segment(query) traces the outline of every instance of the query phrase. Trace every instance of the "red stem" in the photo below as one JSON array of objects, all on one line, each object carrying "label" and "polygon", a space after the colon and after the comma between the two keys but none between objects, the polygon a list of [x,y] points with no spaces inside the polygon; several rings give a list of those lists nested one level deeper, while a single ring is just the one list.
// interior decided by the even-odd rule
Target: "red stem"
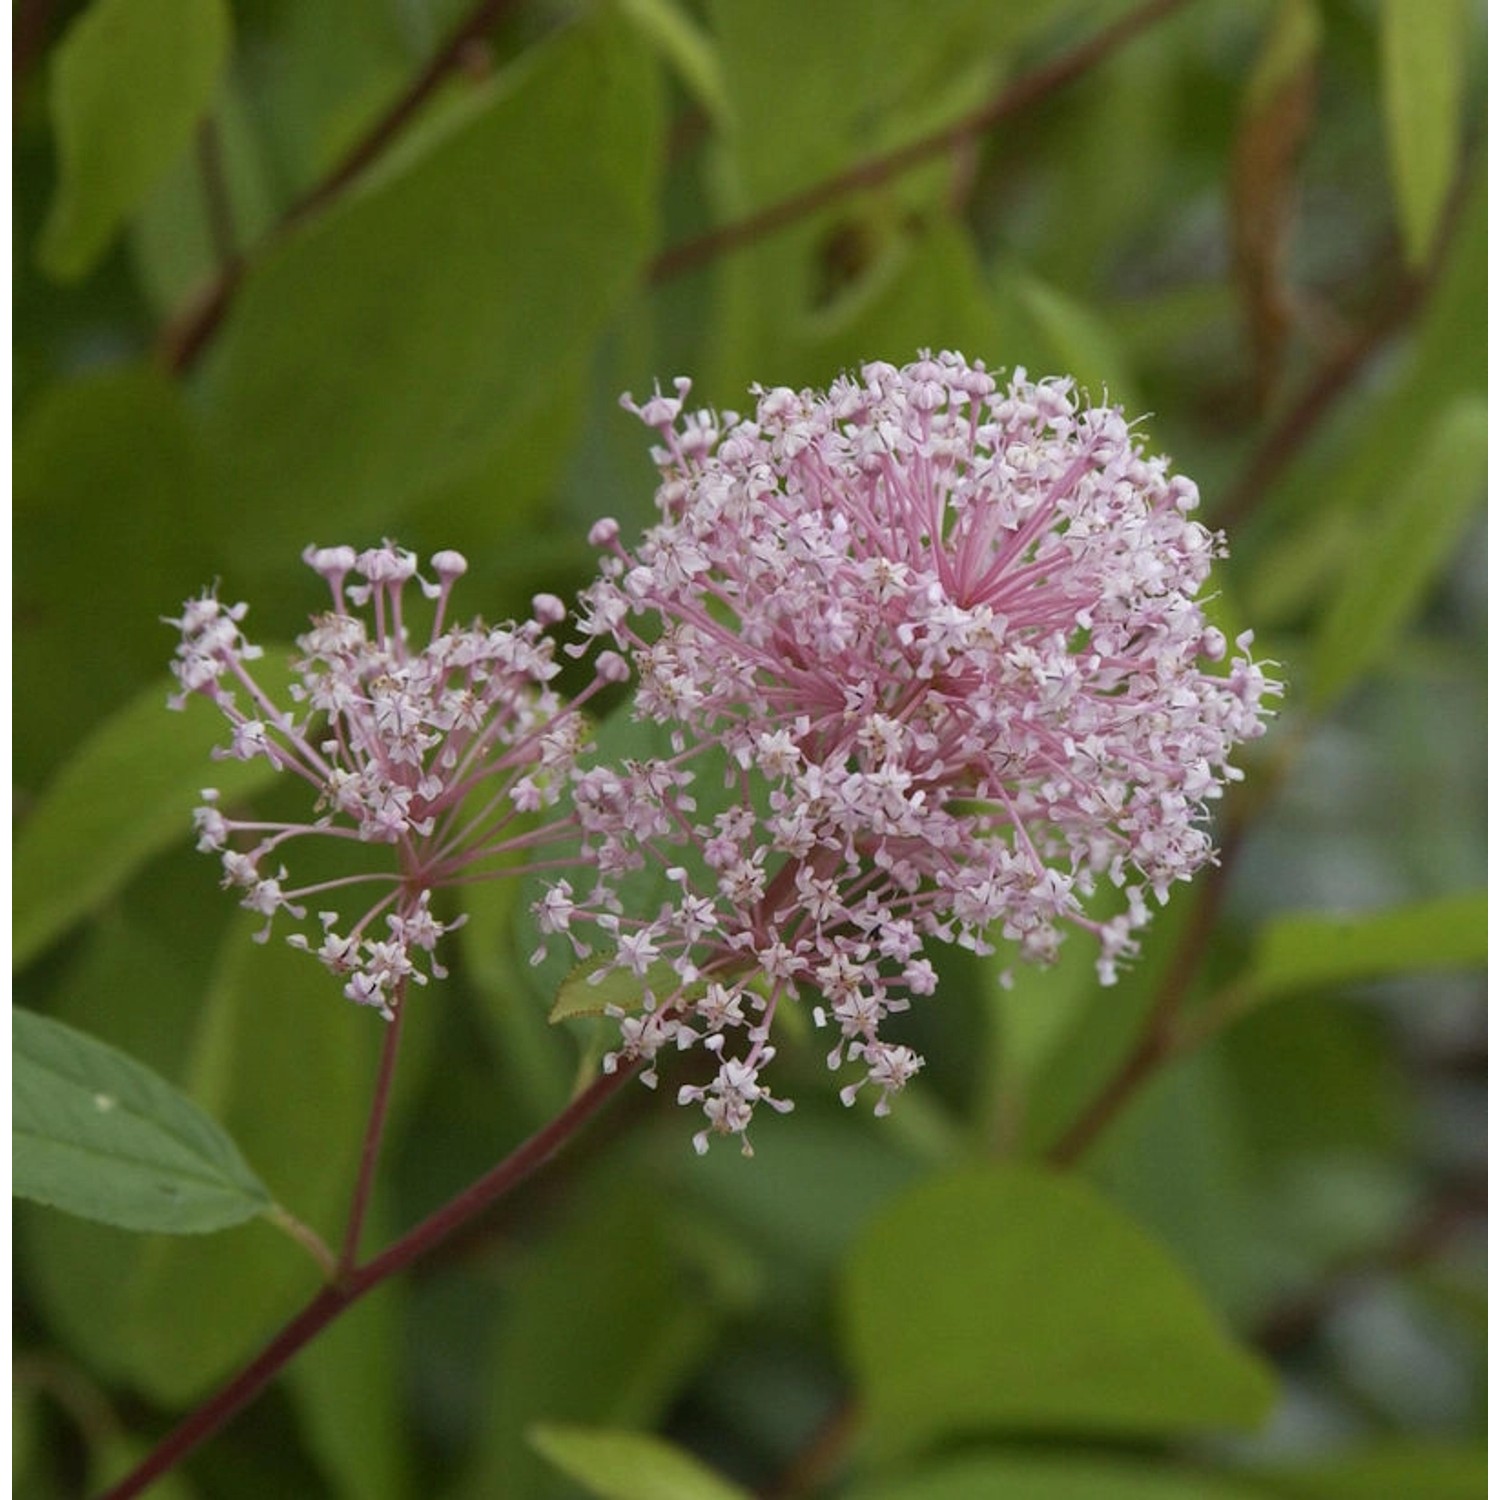
[{"label": "red stem", "polygon": [[1184,4],[1186,0],[1149,0],[1057,58],[1020,77],[1004,91],[943,129],[878,156],[869,158],[736,221],[664,250],[648,267],[647,279],[654,284],[764,237],[857,190],[877,186],[927,160],[957,150],[1002,121],[1021,112],[1093,68],[1100,61],[1142,31]]},{"label": "red stem", "polygon": [[516,1187],[555,1154],[579,1130],[593,1118],[638,1070],[627,1066],[612,1074],[603,1075],[547,1124],[484,1175],[368,1263],[351,1271],[339,1285],[323,1288],[230,1383],[196,1409],[123,1480],[107,1492],[101,1500],[128,1500],[165,1474],[255,1398],[305,1344],[367,1292],[432,1250],[447,1236]]},{"label": "red stem", "polygon": [[337,1269],[338,1280],[344,1281],[356,1266],[360,1239],[370,1202],[390,1100],[391,1089],[406,1003],[406,985],[403,979],[395,999],[392,1018],[386,1030],[372,1104],[362,1144],[360,1165]]}]

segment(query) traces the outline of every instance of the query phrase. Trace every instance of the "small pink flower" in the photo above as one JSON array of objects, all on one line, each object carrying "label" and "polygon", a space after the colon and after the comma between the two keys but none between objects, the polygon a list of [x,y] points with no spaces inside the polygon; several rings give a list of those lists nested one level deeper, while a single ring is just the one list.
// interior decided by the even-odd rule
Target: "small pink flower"
[{"label": "small pink flower", "polygon": [[[430,908],[434,890],[524,873],[572,828],[571,811],[559,800],[583,734],[580,707],[617,670],[612,667],[569,703],[549,685],[558,671],[545,627],[560,618],[553,596],[538,596],[535,618],[521,624],[446,624],[452,588],[468,567],[460,553],[441,551],[430,561],[436,582],[421,578],[415,555],[388,544],[359,553],[350,547],[308,548],[303,559],[328,583],[333,605],[301,636],[290,707],[273,702],[250,668],[262,654],[242,633],[247,605],[224,606],[211,592],[186,604],[175,624],[183,636],[172,668],[181,688],[169,705],[180,709],[192,693],[212,698],[233,727],[224,758],[262,758],[306,783],[314,806],[310,821],[252,821],[228,816],[211,788],[194,816],[199,849],[221,854],[225,884],[242,890],[242,905],[266,915],[265,939],[275,918],[304,922],[308,897],[333,906],[345,895],[374,892],[375,900],[354,917],[321,909],[315,929],[288,936],[342,979],[346,996],[390,1016],[407,984],[445,975],[434,954],[439,939],[465,920],[440,921]],[[280,861],[288,846],[307,838],[342,841],[357,869],[353,872],[295,886]],[[426,642],[415,647],[406,616],[408,586],[414,582],[433,606]]]},{"label": "small pink flower", "polygon": [[[1196,486],[1146,455],[1119,411],[1082,405],[1068,380],[998,382],[983,368],[948,352],[904,367],[873,363],[824,391],[761,390],[753,418],[682,410],[689,384],[630,409],[658,433],[659,521],[631,551],[611,524],[595,527],[603,570],[582,598],[582,632],[611,641],[639,672],[638,716],[666,726],[676,752],[652,766],[578,773],[603,891],[570,905],[571,931],[607,912],[614,965],[637,968],[645,951],[674,966],[681,982],[653,1019],[677,1038],[716,1037],[717,1080],[682,1096],[702,1104],[713,1131],[745,1134],[778,1007],[802,990],[822,996],[814,1021],[837,1031],[830,1066],[857,1063],[885,1106],[922,1064],[916,1053],[881,1039],[884,1020],[936,986],[924,949],[934,940],[988,953],[997,941],[1024,963],[1051,963],[1069,927],[1096,938],[1102,982],[1133,954],[1148,907],[1212,858],[1205,808],[1230,778],[1233,747],[1260,734],[1276,686],[1250,657],[1248,633],[1228,670],[1214,669],[1227,648],[1198,603],[1223,540],[1194,520]],[[695,871],[656,912],[627,912],[619,877],[648,865]],[[722,1043],[728,1025],[744,1034],[737,1054]],[[1115,887],[1117,913],[1095,893]]]}]

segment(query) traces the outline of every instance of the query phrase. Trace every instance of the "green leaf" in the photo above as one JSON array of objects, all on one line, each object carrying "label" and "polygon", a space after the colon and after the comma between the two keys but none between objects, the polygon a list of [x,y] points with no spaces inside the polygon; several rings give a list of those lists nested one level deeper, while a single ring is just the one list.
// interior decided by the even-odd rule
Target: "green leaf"
[{"label": "green leaf", "polygon": [[96,263],[119,226],[171,164],[209,105],[230,49],[230,17],[223,0],[96,0],[62,37],[53,60],[50,102],[60,161],[60,184],[38,247],[38,259],[47,273],[60,280],[78,279]]},{"label": "green leaf", "polygon": [[898,364],[912,360],[921,348],[956,348],[981,353],[1001,347],[1001,330],[970,232],[959,222],[939,216],[916,236],[900,236],[854,290],[806,321],[794,342],[801,363],[789,378],[823,385],[835,369],[854,369],[867,360],[884,358]]},{"label": "green leaf", "polygon": [[[102,1493],[121,1481],[152,1453],[152,1445],[130,1434],[112,1434],[90,1454],[89,1492]],[[183,1470],[175,1470],[163,1475],[151,1485],[152,1500],[195,1500],[200,1493]]]},{"label": "green leaf", "polygon": [[1082,1183],[1029,1168],[969,1168],[925,1183],[902,1198],[871,1225],[847,1262],[843,1291],[845,1347],[857,1379],[875,1446],[887,1456],[975,1430],[1020,1429],[1037,1432],[1172,1433],[1255,1426],[1266,1416],[1276,1390],[1265,1366],[1232,1343],[1201,1296],[1160,1247]]},{"label": "green leaf", "polygon": [[1381,15],[1382,82],[1386,131],[1403,243],[1407,259],[1413,266],[1424,266],[1433,251],[1440,219],[1459,164],[1462,90],[1467,34],[1467,7],[1463,0],[1383,0]]},{"label": "green leaf", "polygon": [[1122,1459],[997,1454],[944,1461],[908,1477],[856,1488],[849,1500],[1253,1500],[1259,1492],[1230,1480]]},{"label": "green leaf", "polygon": [[[284,3],[236,7],[239,45],[234,70],[257,114],[257,133],[276,177],[293,194],[303,194],[340,163],[375,122],[396,101],[441,40],[436,31],[458,17],[452,6],[402,12],[363,0],[322,0],[315,6]],[[441,92],[424,113],[435,113],[448,101]],[[421,119],[408,123],[408,130],[426,123]]]},{"label": "green leaf", "polygon": [[673,67],[686,90],[721,129],[731,120],[731,109],[719,57],[713,43],[690,17],[671,0],[622,0],[621,10],[660,51]]},{"label": "green leaf", "polygon": [[[603,9],[544,45],[425,140],[263,256],[246,278],[203,377],[207,426],[243,501],[229,525],[237,546],[262,553],[311,513],[328,533],[381,521],[407,502],[468,470],[557,399],[553,377],[577,365],[633,281],[651,240],[660,128],[656,64],[643,40]],[[493,524],[506,525],[508,495],[494,496]]]},{"label": "green leaf", "polygon": [[1262,928],[1256,941],[1246,983],[1251,996],[1259,998],[1410,973],[1483,968],[1487,960],[1487,892],[1477,891],[1431,899],[1379,911],[1353,914],[1295,913],[1273,919]]},{"label": "green leaf", "polygon": [[1012,50],[1054,20],[1061,7],[1055,0],[1026,6],[992,5],[986,0],[936,0],[918,7],[901,0],[856,0],[852,3],[805,4],[800,0],[713,0],[709,16],[720,45],[736,130],[728,145],[754,204],[815,181],[860,157],[884,151],[930,132],[981,100],[996,87]]},{"label": "green leaf", "polygon": [[1458,397],[1483,395],[1488,377],[1484,320],[1473,317],[1473,307],[1485,304],[1489,272],[1487,195],[1482,169],[1466,194],[1451,249],[1445,252],[1438,280],[1420,313],[1408,351],[1397,356],[1392,376],[1371,383],[1368,396],[1351,393],[1351,419],[1340,429],[1330,428],[1330,441],[1309,443],[1271,490],[1259,519],[1270,531],[1244,587],[1247,616],[1258,623],[1285,621],[1326,602],[1341,564],[1364,554],[1369,543],[1370,519],[1393,494],[1393,478],[1407,472],[1415,445]]},{"label": "green leaf", "polygon": [[1051,368],[1033,374],[1068,374],[1097,402],[1102,403],[1107,395],[1109,402],[1132,413],[1137,407],[1135,386],[1121,341],[1095,310],[1038,277],[1024,273],[1013,273],[1010,279],[1021,309],[1053,356]]},{"label": "green leaf", "polygon": [[[14,855],[17,881],[13,923],[13,961],[19,968],[125,884],[145,860],[188,834],[202,787],[215,786],[227,800],[247,795],[275,778],[277,770],[267,761],[211,761],[210,749],[227,741],[226,721],[206,700],[193,699],[180,714],[167,709],[165,700],[176,684],[165,678],[101,726],[59,773],[19,832]],[[284,654],[273,647],[256,673],[273,697],[290,671],[276,664]]]},{"label": "green leaf", "polygon": [[1483,1447],[1388,1440],[1338,1459],[1309,1464],[1304,1467],[1259,1470],[1254,1479],[1266,1494],[1291,1500],[1362,1500],[1376,1496],[1400,1496],[1402,1500],[1480,1500],[1487,1492],[1487,1458]]},{"label": "green leaf", "polygon": [[[229,925],[184,1078],[189,1093],[226,1123],[248,1158],[258,1164],[281,1203],[330,1242],[336,1242],[347,1208],[385,1022],[342,998],[337,982],[314,959],[278,940],[261,945],[251,940],[260,920],[245,912]],[[254,1223],[203,1242],[148,1241],[131,1280],[125,1342],[133,1382],[162,1405],[186,1404],[239,1366],[318,1286],[318,1270],[308,1255],[268,1224]],[[422,992],[417,1001],[441,1000],[441,993]]]},{"label": "green leaf", "polygon": [[103,718],[159,677],[175,643],[162,621],[226,566],[215,532],[221,497],[215,490],[184,394],[157,370],[127,367],[51,388],[17,429],[15,455],[15,547],[26,563],[15,579],[15,738],[18,784],[34,793]]},{"label": "green leaf", "polygon": [[525,934],[526,918],[519,905],[524,883],[517,879],[500,879],[472,885],[465,893],[464,904],[468,919],[457,935],[465,978],[478,993],[482,1015],[491,1030],[506,1089],[524,1102],[529,1117],[540,1124],[567,1104],[573,1072],[567,1037],[550,1029],[546,1006],[533,990],[526,954],[518,951],[522,941],[535,941],[535,933]]},{"label": "green leaf", "polygon": [[220,1230],[262,1213],[271,1206],[270,1196],[223,1129],[157,1074],[109,1046],[57,1022],[16,1007],[13,1011],[13,1192],[79,1216],[138,1231],[183,1234]]},{"label": "green leaf", "polygon": [[635,1174],[621,1174],[618,1158],[609,1173],[592,1179],[569,1224],[540,1242],[510,1285],[506,1316],[481,1419],[486,1437],[467,1492],[479,1498],[511,1493],[539,1500],[564,1492],[526,1439],[535,1424],[556,1421],[631,1427],[651,1426],[702,1351],[712,1326],[703,1293],[689,1283],[666,1231],[662,1200]]},{"label": "green leaf", "polygon": [[[203,147],[196,138],[186,143],[171,166],[146,196],[132,220],[128,237],[132,265],[142,290],[161,320],[180,313],[191,297],[200,295],[218,271],[225,248],[218,244],[205,184]],[[239,79],[225,76],[204,127],[213,129],[212,145],[222,178],[225,211],[236,250],[244,251],[272,229],[275,217],[275,199],[261,140]]]},{"label": "green leaf", "polygon": [[1324,707],[1380,661],[1419,606],[1438,571],[1449,558],[1483,493],[1487,450],[1487,408],[1482,397],[1468,396],[1455,399],[1428,430],[1414,460],[1394,486],[1386,504],[1371,519],[1366,543],[1351,553],[1342,584],[1335,594],[1317,639],[1309,693],[1315,704]]},{"label": "green leaf", "polygon": [[[180,1086],[185,1060],[226,923],[233,915],[205,857],[186,844],[157,860],[93,922],[79,932],[59,984],[48,997],[50,1016],[105,1042]],[[47,1322],[65,1348],[109,1381],[123,1381],[128,1375],[125,1301],[134,1266],[148,1242],[147,1237],[18,1201],[17,1256],[21,1273]]]},{"label": "green leaf", "polygon": [[[1238,1325],[1247,1325],[1285,1285],[1269,1278],[1254,1235],[1246,1230],[1263,1208],[1241,1113],[1244,1106],[1220,1049],[1199,1049],[1147,1079],[1088,1155],[1090,1178],[1109,1200],[1164,1246],[1220,1312]],[[1277,1103],[1277,1084],[1270,1083],[1267,1097]]]},{"label": "green leaf", "polygon": [[533,1429],[529,1437],[533,1447],[564,1473],[601,1500],[749,1500],[749,1492],[731,1484],[695,1458],[663,1440],[645,1433],[544,1424]]},{"label": "green leaf", "polygon": [[645,991],[649,989],[658,1000],[666,999],[681,988],[681,981],[669,963],[661,961],[651,964],[644,976],[638,976],[627,970],[615,969],[599,974],[606,959],[585,958],[572,969],[559,988],[548,1019],[554,1023],[573,1017],[603,1015],[608,1007],[616,1007],[631,1015],[642,1008]]}]

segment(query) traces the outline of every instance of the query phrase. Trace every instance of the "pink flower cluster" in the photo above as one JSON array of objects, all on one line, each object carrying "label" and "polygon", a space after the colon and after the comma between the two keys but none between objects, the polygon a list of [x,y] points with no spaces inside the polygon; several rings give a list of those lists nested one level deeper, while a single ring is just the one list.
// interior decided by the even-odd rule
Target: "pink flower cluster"
[{"label": "pink flower cluster", "polygon": [[[605,681],[620,681],[627,669],[617,654],[601,653],[592,686],[565,705],[549,685],[558,670],[546,630],[567,613],[555,596],[537,596],[534,618],[522,624],[444,626],[451,590],[468,565],[456,551],[432,557],[433,582],[420,577],[416,556],[388,544],[356,554],[351,547],[309,548],[303,558],[329,586],[333,606],[300,637],[290,709],[273,701],[251,669],[263,652],[242,634],[246,604],[224,605],[211,592],[187,603],[176,625],[182,637],[172,669],[182,689],[169,703],[179,709],[193,693],[212,698],[233,727],[223,758],[263,759],[309,783],[318,814],[311,822],[253,821],[230,817],[211,788],[195,814],[199,849],[221,854],[225,885],[242,892],[241,905],[267,916],[262,941],[279,914],[305,924],[308,900],[318,898],[316,926],[288,937],[344,980],[345,995],[390,1017],[409,984],[445,974],[434,953],[438,939],[463,921],[444,922],[431,911],[431,892],[442,887],[526,872],[533,851],[557,840],[570,821],[565,810],[553,816],[577,753],[585,721],[578,708]],[[292,842],[309,837],[390,851],[356,872],[294,885],[281,856]],[[434,605],[427,642],[414,650],[404,613],[407,586],[414,581]],[[348,920],[336,909],[340,895],[372,887],[379,893],[373,903]]]},{"label": "pink flower cluster", "polygon": [[[432,892],[473,881],[531,875],[543,882],[532,910],[543,939],[564,938],[593,979],[629,974],[641,1004],[613,1011],[621,1039],[604,1066],[638,1065],[650,1085],[662,1049],[708,1053],[707,1078],[678,1090],[708,1121],[694,1141],[746,1133],[757,1107],[791,1108],[762,1082],[779,1008],[809,998],[848,1104],[869,1084],[879,1115],[923,1064],[886,1022],[935,989],[934,942],[1046,965],[1071,927],[1097,944],[1099,979],[1111,984],[1156,903],[1213,857],[1206,810],[1232,778],[1234,747],[1261,734],[1278,686],[1251,657],[1248,632],[1232,648],[1203,615],[1203,593],[1223,540],[1194,520],[1196,486],[1147,454],[1118,410],[1087,406],[1066,380],[1008,380],[949,352],[902,367],[872,363],[824,391],[758,390],[754,416],[683,410],[690,383],[629,408],[658,434],[658,521],[632,550],[608,519],[593,527],[601,574],[581,596],[573,654],[593,660],[585,689],[565,702],[548,630],[568,618],[561,600],[541,594],[524,624],[446,623],[463,557],[440,551],[424,579],[414,556],[395,547],[307,549],[333,603],[301,638],[289,708],[263,690],[242,625],[247,608],[206,595],[184,606],[173,705],[206,694],[233,726],[226,757],[261,758],[309,783],[317,804],[310,823],[232,817],[211,789],[195,815],[201,849],[216,852],[246,908],[300,925],[290,938],[342,978],[347,997],[391,1015],[412,983],[443,974],[434,949],[454,925],[433,913]],[[634,718],[654,728],[658,753],[634,760],[599,748],[581,710],[601,688],[635,676]],[[340,841],[361,868],[294,884],[282,855],[305,838]],[[425,644],[413,646],[404,608],[413,582],[432,604]]]},{"label": "pink flower cluster", "polygon": [[[918,1054],[883,1035],[885,1019],[934,989],[933,940],[987,952],[997,935],[1023,962],[1049,963],[1069,926],[1097,940],[1101,981],[1110,983],[1157,900],[1212,858],[1205,807],[1237,773],[1227,762],[1235,744],[1258,736],[1275,692],[1241,636],[1234,656],[1198,602],[1222,540],[1193,519],[1197,488],[1143,452],[1119,411],[1082,404],[1069,381],[1014,378],[1002,387],[984,367],[947,353],[908,365],[871,364],[823,392],[760,389],[754,417],[683,411],[688,382],[631,409],[659,435],[659,521],[633,551],[605,521],[591,535],[604,554],[601,576],[583,596],[582,633],[618,646],[638,672],[637,715],[665,727],[672,751],[646,763],[573,769],[575,809],[600,883],[582,900],[561,880],[535,908],[544,932],[602,934],[610,968],[640,977],[645,1008],[621,1018],[622,1044],[606,1066],[698,1045],[717,1060],[712,1080],[679,1093],[706,1113],[709,1133],[744,1134],[757,1104],[788,1108],[761,1084],[778,1006],[814,994],[813,1021],[832,1033],[829,1067],[858,1066],[845,1103],[868,1081],[882,1111],[922,1064]],[[671,893],[652,910],[632,911],[629,894],[640,870],[656,871]]]}]

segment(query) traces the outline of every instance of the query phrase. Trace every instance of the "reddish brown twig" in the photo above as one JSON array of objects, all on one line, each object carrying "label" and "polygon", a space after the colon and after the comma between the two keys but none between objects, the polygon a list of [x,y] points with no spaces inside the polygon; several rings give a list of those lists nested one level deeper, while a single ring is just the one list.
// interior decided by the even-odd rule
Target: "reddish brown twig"
[{"label": "reddish brown twig", "polygon": [[[992,100],[941,131],[886,154],[869,159],[757,213],[668,250],[648,266],[647,279],[656,282],[771,233],[853,191],[881,183],[966,142],[1073,81],[1153,23],[1185,4],[1187,0],[1150,0],[1078,46],[1024,76]],[[511,0],[486,0],[461,24],[423,72],[336,167],[288,210],[269,236],[273,239],[326,207],[387,148],[442,80],[460,64],[468,46],[494,24]],[[221,324],[248,266],[244,259],[227,268],[160,337],[162,362],[175,374],[190,368]]]},{"label": "reddish brown twig", "polygon": [[1317,430],[1324,416],[1355,383],[1368,365],[1423,309],[1447,264],[1473,173],[1472,160],[1466,160],[1447,202],[1443,222],[1431,257],[1422,274],[1405,276],[1364,331],[1342,347],[1313,374],[1255,448],[1238,481],[1213,516],[1214,525],[1230,531],[1238,526],[1268,497],[1272,487]]},{"label": "reddish brown twig", "polygon": [[1077,79],[1142,31],[1183,5],[1186,0],[1150,0],[1087,40],[1027,74],[992,99],[941,130],[889,152],[865,160],[747,216],[666,250],[648,267],[648,280],[656,283],[763,238],[855,191],[880,185],[930,159],[952,151]]},{"label": "reddish brown twig", "polygon": [[[418,75],[333,168],[287,209],[267,238],[271,240],[292,229],[331,203],[385,151],[449,75],[461,66],[471,46],[489,30],[516,0],[483,0],[451,34]],[[191,367],[221,323],[247,269],[246,257],[236,257],[221,266],[216,279],[198,295],[182,316],[170,322],[160,338],[160,355],[168,369],[177,374]]]},{"label": "reddish brown twig", "polygon": [[1309,1338],[1338,1304],[1365,1277],[1414,1269],[1438,1256],[1460,1230],[1481,1220],[1487,1211],[1487,1187],[1484,1178],[1478,1175],[1457,1179],[1438,1191],[1389,1244],[1348,1257],[1330,1268],[1314,1286],[1272,1307],[1258,1321],[1253,1339],[1262,1350],[1274,1355],[1290,1352]]},{"label": "reddish brown twig", "polygon": [[1184,1004],[1206,958],[1227,889],[1229,873],[1240,844],[1241,824],[1231,824],[1225,835],[1217,864],[1209,870],[1189,919],[1189,926],[1178,944],[1136,1044],[1090,1104],[1047,1152],[1048,1162],[1065,1168],[1077,1162],[1161,1065],[1182,1049],[1178,1026]]},{"label": "reddish brown twig", "polygon": [[386,1028],[371,1108],[361,1146],[360,1164],[337,1268],[338,1278],[347,1277],[357,1264],[360,1240],[372,1195],[389,1106],[407,999],[407,984],[404,978],[398,982],[393,1017]]},{"label": "reddish brown twig", "polygon": [[167,1472],[253,1400],[312,1338],[379,1283],[402,1271],[530,1176],[586,1125],[637,1072],[629,1067],[601,1076],[557,1116],[492,1169],[377,1256],[345,1275],[338,1283],[323,1288],[232,1381],[188,1416],[122,1481],[107,1492],[103,1500],[129,1500]]}]

